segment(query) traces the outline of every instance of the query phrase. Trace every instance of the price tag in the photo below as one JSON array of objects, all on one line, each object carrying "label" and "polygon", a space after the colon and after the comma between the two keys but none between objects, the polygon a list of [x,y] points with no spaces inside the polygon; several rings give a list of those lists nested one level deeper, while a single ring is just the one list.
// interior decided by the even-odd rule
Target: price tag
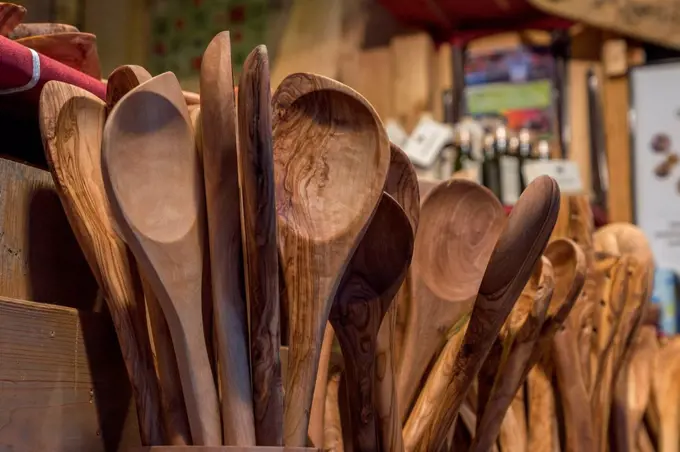
[{"label": "price tag", "polygon": [[567,160],[550,160],[546,161],[529,161],[524,163],[523,172],[527,184],[542,175],[548,175],[557,181],[560,190],[564,194],[582,194],[584,189],[580,174],[579,168],[575,162]]},{"label": "price tag", "polygon": [[387,134],[390,141],[401,148],[403,148],[405,144],[408,139],[408,135],[398,122],[392,119],[388,119],[385,124],[385,129]]},{"label": "price tag", "polygon": [[449,144],[453,141],[453,132],[450,126],[438,122],[424,115],[421,119],[413,132],[407,141],[403,149],[413,163],[421,167],[428,168],[432,166],[436,161],[441,151]]}]

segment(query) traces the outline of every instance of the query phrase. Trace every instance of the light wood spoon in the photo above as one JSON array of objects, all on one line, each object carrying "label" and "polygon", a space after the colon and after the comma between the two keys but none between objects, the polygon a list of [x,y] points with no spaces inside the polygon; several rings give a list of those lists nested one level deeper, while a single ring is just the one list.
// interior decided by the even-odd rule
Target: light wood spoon
[{"label": "light wood spoon", "polygon": [[398,203],[389,194],[383,194],[378,208],[343,277],[329,316],[343,353],[349,398],[349,407],[352,414],[352,434],[354,451],[360,452],[391,450],[391,444],[380,446],[375,406],[376,342],[381,323],[404,277],[410,263],[413,247],[413,231],[406,215]]},{"label": "light wood spoon", "polygon": [[47,158],[64,210],[93,273],[103,291],[115,328],[135,398],[142,442],[149,445],[163,445],[165,437],[161,422],[161,402],[154,366],[153,357],[148,338],[143,294],[139,285],[136,265],[129,257],[127,248],[116,232],[108,199],[104,191],[101,167],[101,140],[105,117],[105,104],[93,95],[72,85],[59,82],[47,82],[42,91],[40,101],[40,126]]},{"label": "light wood spoon", "polygon": [[249,309],[250,327],[250,357],[251,361],[254,420],[257,446],[283,446],[283,388],[279,355],[280,339],[279,308],[279,276],[272,145],[271,98],[267,49],[261,44],[249,54],[244,63],[239,82],[238,113],[238,154],[239,184],[241,192],[241,221],[246,297]]},{"label": "light wood spoon", "polygon": [[502,206],[496,197],[484,187],[469,181],[457,180],[441,183],[428,194],[421,207],[421,220],[416,238],[412,269],[415,286],[413,302],[410,311],[404,339],[403,354],[399,363],[397,390],[402,420],[406,417],[428,366],[447,341],[448,330],[471,310],[492,252],[506,219]]},{"label": "light wood spoon", "polygon": [[[162,406],[167,438],[170,445],[188,445],[192,444],[177,362],[168,325],[157,298],[147,280],[142,276],[142,286],[148,314],[156,361],[158,378],[161,391]],[[107,84],[106,100],[108,114],[123,96],[136,87],[152,78],[148,72],[140,66],[128,65],[119,67],[110,74]]]},{"label": "light wood spoon", "polygon": [[524,191],[511,213],[486,269],[463,342],[457,357],[452,377],[416,450],[425,451],[442,447],[450,430],[455,422],[458,410],[509,313],[528,280],[547,243],[557,218],[559,207],[559,190],[556,182],[547,175],[534,180]]},{"label": "light wood spoon", "polygon": [[244,298],[244,283],[241,275],[243,255],[241,230],[237,148],[236,110],[232,75],[230,37],[228,32],[221,32],[212,39],[203,55],[200,78],[201,89],[200,104],[202,140],[203,173],[205,184],[215,330],[217,346],[224,444],[235,446],[252,446],[256,444],[252,391],[251,391],[246,302]]},{"label": "light wood spoon", "polygon": [[364,98],[348,87],[325,77],[308,74],[293,74],[282,82],[274,95],[274,151],[279,239],[284,269],[283,273],[290,307],[289,367],[284,412],[284,444],[290,447],[305,446],[315,377],[317,372],[321,339],[338,284],[376,208],[384,186],[389,164],[389,141],[377,115]]},{"label": "light wood spoon", "polygon": [[170,329],[178,363],[193,442],[197,445],[221,445],[217,396],[204,336],[202,309],[203,239],[203,187],[187,108],[178,81],[172,73],[164,73],[137,87],[123,97],[112,111],[104,130],[102,149],[103,179],[115,218],[127,242],[160,302]]}]

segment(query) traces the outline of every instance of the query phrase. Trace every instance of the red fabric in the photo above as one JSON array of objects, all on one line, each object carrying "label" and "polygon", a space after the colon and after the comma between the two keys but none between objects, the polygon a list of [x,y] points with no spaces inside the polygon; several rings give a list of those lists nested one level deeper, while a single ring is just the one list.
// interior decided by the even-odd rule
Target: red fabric
[{"label": "red fabric", "polygon": [[[40,62],[40,77],[37,85],[30,90],[14,94],[0,95],[0,104],[12,103],[16,105],[35,108],[38,103],[40,92],[45,83],[53,80],[65,82],[79,87],[88,91],[105,100],[106,92],[106,85],[100,80],[95,79],[48,57],[39,54]],[[33,68],[31,53],[27,47],[4,37],[0,36],[0,90],[25,86],[31,79]]]}]

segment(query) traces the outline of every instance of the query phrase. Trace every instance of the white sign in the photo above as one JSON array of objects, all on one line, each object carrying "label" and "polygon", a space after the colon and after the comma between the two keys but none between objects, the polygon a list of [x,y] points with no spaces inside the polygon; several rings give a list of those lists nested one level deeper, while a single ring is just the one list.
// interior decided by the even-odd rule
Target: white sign
[{"label": "white sign", "polygon": [[424,168],[429,168],[435,163],[440,153],[445,147],[453,142],[453,131],[450,126],[440,123],[427,116],[423,116],[404,146],[403,150],[408,156],[414,164]]},{"label": "white sign", "polygon": [[547,175],[556,180],[562,194],[583,194],[583,185],[578,166],[575,162],[567,160],[547,160],[545,161],[525,161],[523,168],[523,173],[527,184],[542,175]]}]

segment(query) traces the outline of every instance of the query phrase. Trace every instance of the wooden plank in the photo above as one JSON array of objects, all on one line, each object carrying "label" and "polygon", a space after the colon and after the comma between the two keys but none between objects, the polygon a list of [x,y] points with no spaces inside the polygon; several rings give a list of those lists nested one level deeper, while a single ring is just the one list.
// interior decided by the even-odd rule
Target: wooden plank
[{"label": "wooden plank", "polygon": [[65,303],[72,307],[87,310],[93,308],[97,295],[97,286],[68,223],[57,195],[49,172],[16,162],[0,158],[0,296],[57,304]]},{"label": "wooden plank", "polygon": [[123,451],[140,444],[130,388],[110,318],[105,314],[85,313],[64,307],[0,298],[0,450],[22,451]]}]

